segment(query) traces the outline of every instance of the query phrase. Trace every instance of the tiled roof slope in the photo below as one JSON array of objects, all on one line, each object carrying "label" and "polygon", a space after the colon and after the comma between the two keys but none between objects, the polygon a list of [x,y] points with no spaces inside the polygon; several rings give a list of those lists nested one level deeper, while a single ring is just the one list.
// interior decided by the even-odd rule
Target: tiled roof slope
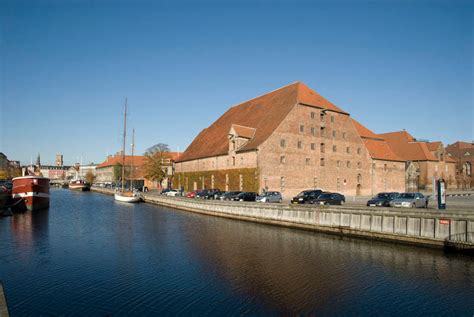
[{"label": "tiled roof slope", "polygon": [[207,128],[203,129],[188,147],[178,161],[187,161],[200,158],[228,154],[228,132],[233,124],[256,129],[252,139],[239,151],[246,151],[255,149],[266,140],[280,124],[297,103],[301,103],[342,113],[346,113],[328,101],[302,83],[297,82],[232,107]]},{"label": "tiled roof slope", "polygon": [[384,139],[367,128],[354,119],[352,119],[353,124],[364,142],[369,153],[373,159],[393,161],[404,161],[403,159],[396,155],[388,144]]},{"label": "tiled roof slope", "polygon": [[[96,168],[100,168],[112,166],[116,164],[122,164],[122,158],[120,155],[116,155],[108,158],[103,162],[96,167]],[[162,154],[164,158],[171,159],[169,160],[175,161],[179,158],[181,153],[177,152],[163,152]],[[146,164],[147,160],[146,161],[146,156],[133,156],[133,164],[136,166],[140,166]],[[131,165],[132,163],[132,156],[126,154],[125,159],[125,165]]]},{"label": "tiled roof slope", "polygon": [[[96,168],[100,168],[112,166],[118,164],[122,164],[122,158],[120,155],[116,155],[108,158],[103,162],[96,167]],[[134,156],[133,159],[133,164],[136,166],[143,165],[145,162],[145,156]],[[126,155],[125,158],[125,165],[131,165],[132,163],[132,156]]]},{"label": "tiled roof slope", "polygon": [[395,132],[380,134],[379,135],[385,139],[396,155],[407,161],[439,161],[429,150],[426,142],[416,142],[416,139],[407,132],[405,131],[399,131]]},{"label": "tiled roof slope", "polygon": [[429,142],[428,141],[427,146],[430,151],[434,151],[438,150],[438,149],[441,144],[440,140],[435,142]]}]

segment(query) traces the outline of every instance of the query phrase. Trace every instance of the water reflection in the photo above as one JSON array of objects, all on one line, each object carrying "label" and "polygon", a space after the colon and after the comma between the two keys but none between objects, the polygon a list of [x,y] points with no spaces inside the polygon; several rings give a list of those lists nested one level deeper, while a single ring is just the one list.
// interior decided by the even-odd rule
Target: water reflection
[{"label": "water reflection", "polygon": [[472,259],[458,256],[448,257],[440,251],[359,240],[218,218],[144,204],[118,204],[111,197],[92,193],[78,193],[65,190],[53,190],[50,211],[29,212],[0,220],[0,276],[7,288],[13,315],[133,315],[192,314],[209,315],[285,313],[358,315],[373,314],[463,314],[474,311],[474,269]]}]

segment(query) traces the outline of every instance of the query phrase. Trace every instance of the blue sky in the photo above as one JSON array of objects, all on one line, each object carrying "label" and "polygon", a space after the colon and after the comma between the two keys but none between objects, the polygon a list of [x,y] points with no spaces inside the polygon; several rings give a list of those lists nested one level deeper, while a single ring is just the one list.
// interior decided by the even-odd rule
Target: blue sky
[{"label": "blue sky", "polygon": [[406,129],[416,137],[448,143],[474,140],[473,91],[473,4],[469,1],[265,1],[162,2],[128,1],[0,1],[0,151],[26,164],[40,152],[43,163],[53,163],[56,152],[64,154],[65,162],[71,164],[82,157],[84,163],[103,161],[107,153],[114,153],[121,148],[121,125],[124,97],[128,96],[130,109],[129,127],[135,127],[137,152],[142,153],[147,147],[160,142],[169,144],[172,150],[184,150],[198,133],[233,105],[296,81],[302,81],[377,133]]}]

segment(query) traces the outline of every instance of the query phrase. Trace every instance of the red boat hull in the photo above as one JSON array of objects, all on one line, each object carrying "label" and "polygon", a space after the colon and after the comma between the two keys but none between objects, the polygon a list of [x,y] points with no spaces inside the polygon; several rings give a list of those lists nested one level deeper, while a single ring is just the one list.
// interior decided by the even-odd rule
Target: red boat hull
[{"label": "red boat hull", "polygon": [[36,210],[49,208],[49,201],[50,197],[49,190],[49,179],[41,177],[33,176],[26,176],[22,177],[18,177],[13,179],[13,183],[12,196],[15,201],[23,200],[23,202],[17,205],[20,208],[25,208],[29,210]]}]

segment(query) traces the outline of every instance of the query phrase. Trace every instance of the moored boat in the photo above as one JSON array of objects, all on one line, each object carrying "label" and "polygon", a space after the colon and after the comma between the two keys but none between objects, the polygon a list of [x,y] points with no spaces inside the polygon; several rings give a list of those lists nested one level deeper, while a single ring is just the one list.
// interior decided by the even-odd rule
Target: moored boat
[{"label": "moored boat", "polygon": [[[125,153],[126,133],[127,111],[127,99],[125,100],[124,123],[123,141],[122,156],[122,171],[121,184],[121,188],[116,191],[114,195],[114,199],[118,201],[130,203],[135,203],[140,201],[141,197],[137,193],[133,191],[133,182],[130,190],[125,190]],[[132,138],[132,167],[133,165],[133,157],[134,139],[134,135]],[[132,172],[133,174],[133,167]]]},{"label": "moored boat", "polygon": [[68,188],[72,190],[83,191],[89,191],[90,189],[90,185],[83,180],[73,180],[69,182]]},{"label": "moored boat", "polygon": [[[49,189],[50,186],[48,178],[37,176],[24,176],[18,177],[12,179],[13,184],[12,193],[12,197],[15,202],[16,208],[25,208],[29,210],[36,210],[49,208],[49,202],[50,198]],[[21,200],[22,202],[17,204]]]},{"label": "moored boat", "polygon": [[5,184],[0,184],[0,211],[7,209],[10,202],[12,196],[11,193],[11,183],[3,183]]},{"label": "moored boat", "polygon": [[124,192],[120,191],[114,194],[114,199],[117,201],[132,203],[138,202],[141,200],[140,196],[136,193],[135,192],[123,191]]}]

